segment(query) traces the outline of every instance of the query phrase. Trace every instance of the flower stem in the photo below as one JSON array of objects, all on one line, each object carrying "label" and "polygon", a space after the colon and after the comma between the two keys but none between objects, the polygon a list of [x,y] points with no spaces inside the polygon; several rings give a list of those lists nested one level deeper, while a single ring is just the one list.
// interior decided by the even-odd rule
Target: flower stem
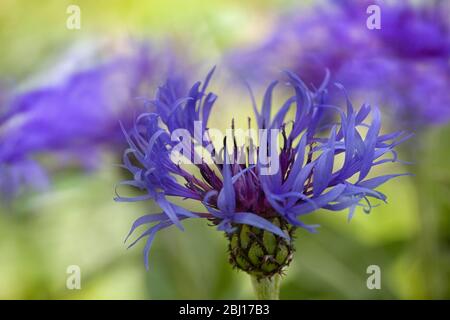
[{"label": "flower stem", "polygon": [[257,300],[278,300],[279,296],[281,276],[277,274],[270,278],[267,277],[258,279],[257,277],[251,276],[252,283]]}]

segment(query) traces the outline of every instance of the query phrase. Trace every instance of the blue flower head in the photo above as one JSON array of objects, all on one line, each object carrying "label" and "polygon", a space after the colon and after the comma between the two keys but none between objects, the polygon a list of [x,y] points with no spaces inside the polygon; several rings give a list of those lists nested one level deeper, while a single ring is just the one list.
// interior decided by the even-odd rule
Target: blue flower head
[{"label": "blue flower head", "polygon": [[[372,167],[398,161],[394,148],[409,136],[401,132],[381,134],[381,117],[378,109],[365,104],[356,110],[347,97],[346,110],[326,103],[327,78],[317,90],[310,90],[295,73],[286,72],[287,84],[294,93],[277,109],[272,111],[272,94],[279,82],[275,81],[266,89],[261,108],[252,103],[259,132],[270,132],[265,136],[260,133],[257,144],[252,138],[246,146],[238,145],[233,124],[231,139],[228,135],[217,145],[209,137],[208,119],[218,96],[207,89],[214,70],[212,70],[203,83],[197,82],[188,90],[183,91],[177,83],[170,80],[160,87],[152,104],[156,112],[139,115],[131,131],[125,131],[129,147],[124,153],[122,166],[132,174],[131,179],[120,183],[138,188],[143,193],[135,197],[125,197],[117,194],[116,200],[121,202],[155,200],[162,212],[143,216],[135,221],[128,236],[142,225],[149,226],[130,246],[146,236],[147,240],[144,251],[145,263],[148,269],[148,254],[156,232],[173,225],[183,230],[182,221],[186,219],[205,219],[216,225],[217,229],[226,233],[230,241],[230,256],[234,266],[260,277],[269,276],[282,271],[292,258],[292,234],[298,226],[313,232],[316,226],[303,223],[301,218],[320,209],[336,211],[348,209],[350,219],[356,207],[361,206],[368,212],[371,208],[371,199],[386,201],[386,196],[375,189],[385,182],[402,174],[397,174],[368,177]],[[183,155],[194,170],[189,170],[171,157],[181,143],[185,148],[195,144],[210,151],[213,161],[197,157],[198,149],[190,148]],[[195,212],[171,200],[175,197],[194,200],[202,204],[204,210]],[[189,140],[173,139],[177,129],[185,129],[193,138]],[[324,121],[324,114],[334,112],[338,121],[331,123]],[[282,140],[281,146],[270,136],[275,131]],[[200,135],[196,135],[194,122],[200,122]]]}]

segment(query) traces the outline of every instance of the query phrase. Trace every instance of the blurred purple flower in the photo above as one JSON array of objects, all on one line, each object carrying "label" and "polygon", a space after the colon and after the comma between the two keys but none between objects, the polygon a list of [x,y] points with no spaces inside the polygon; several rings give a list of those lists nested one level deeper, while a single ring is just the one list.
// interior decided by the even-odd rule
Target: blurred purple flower
[{"label": "blurred purple flower", "polygon": [[118,56],[103,64],[72,74],[64,81],[55,85],[36,89],[12,97],[5,109],[0,115],[0,166],[2,173],[0,180],[2,195],[16,193],[20,188],[22,182],[32,182],[32,184],[42,186],[34,177],[45,177],[43,170],[33,159],[39,154],[51,154],[89,167],[103,149],[120,151],[125,143],[119,124],[121,120],[127,127],[131,124],[135,114],[142,111],[143,102],[137,99],[148,90],[155,73],[155,62],[146,45],[142,46],[131,55]]},{"label": "blurred purple flower", "polygon": [[[415,6],[407,2],[392,4],[374,1],[350,1],[328,1],[326,6],[317,6],[311,11],[292,17],[284,18],[266,42],[260,48],[231,54],[229,60],[231,67],[247,75],[260,76],[262,72],[272,74],[274,70],[287,68],[296,70],[306,82],[318,85],[323,74],[320,70],[329,69],[334,76],[333,81],[337,81],[354,92],[361,91],[364,98],[381,102],[387,111],[395,115],[397,119],[409,127],[419,127],[425,125],[444,123],[450,120],[450,94],[446,88],[450,88],[450,40],[449,5],[444,2],[434,2]],[[370,30],[366,27],[367,7],[374,3],[381,7],[381,30]]]},{"label": "blurred purple flower", "polygon": [[47,175],[43,168],[35,161],[31,159],[22,159],[13,163],[0,163],[0,199],[4,199],[7,202],[16,196],[22,189],[24,185],[28,186],[34,189],[43,189],[48,187],[49,183]]},{"label": "blurred purple flower", "polygon": [[[146,267],[148,268],[148,255],[156,232],[175,224],[183,231],[182,220],[193,218],[207,219],[231,237],[244,225],[273,234],[278,239],[276,243],[291,246],[291,234],[298,226],[314,232],[314,226],[307,225],[298,219],[321,208],[336,211],[350,208],[349,219],[353,215],[355,208],[360,205],[370,212],[371,206],[369,198],[385,201],[387,196],[374,189],[399,174],[367,177],[372,168],[386,163],[398,161],[395,147],[407,138],[402,132],[380,134],[381,122],[379,110],[363,104],[359,110],[355,110],[348,99],[346,111],[326,103],[326,82],[313,92],[293,73],[287,72],[288,83],[293,93],[272,117],[272,94],[278,82],[272,82],[265,93],[261,110],[253,105],[258,129],[278,130],[283,138],[283,146],[271,148],[272,139],[259,140],[260,145],[255,149],[248,146],[237,145],[235,135],[229,140],[225,139],[222,146],[214,146],[212,163],[206,162],[202,157],[200,162],[194,162],[196,151],[190,147],[189,164],[182,166],[171,158],[172,153],[181,142],[187,145],[209,147],[212,141],[208,139],[207,121],[218,95],[206,90],[212,75],[211,71],[202,85],[199,81],[182,95],[170,80],[160,88],[154,100],[155,113],[145,113],[138,117],[134,127],[125,133],[130,147],[123,154],[123,167],[131,173],[131,179],[118,183],[139,189],[143,194],[129,198],[118,194],[115,201],[128,202],[154,200],[161,209],[162,213],[145,215],[135,221],[128,237],[141,225],[153,224],[129,246],[147,236],[144,254]],[[205,207],[203,212],[191,211],[173,202],[173,197],[196,201]],[[328,108],[337,113],[339,122],[327,125],[321,123],[323,114]],[[192,137],[191,141],[172,139],[176,129],[186,129]],[[271,153],[270,172],[263,173],[268,166],[263,160],[268,149]],[[194,120],[204,123],[199,134],[194,133]],[[266,270],[264,266],[258,275],[270,276],[275,270]],[[280,264],[280,271],[290,258],[282,258]],[[293,119],[287,118],[293,108],[296,112]],[[343,161],[337,160],[338,155],[343,155]],[[254,271],[255,265],[246,272]],[[205,137],[199,142],[198,137]]]}]

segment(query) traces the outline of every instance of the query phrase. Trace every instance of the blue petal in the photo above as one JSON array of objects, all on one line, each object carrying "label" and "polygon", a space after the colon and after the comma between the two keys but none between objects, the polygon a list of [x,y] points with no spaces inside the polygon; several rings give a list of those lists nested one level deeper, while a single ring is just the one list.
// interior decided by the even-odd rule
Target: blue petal
[{"label": "blue petal", "polygon": [[172,225],[172,223],[170,222],[163,222],[165,223],[160,223],[157,225],[151,228],[148,233],[148,238],[146,242],[146,244],[144,248],[144,259],[145,267],[148,272],[149,268],[149,253],[155,236],[157,232]]},{"label": "blue petal", "polygon": [[153,222],[158,221],[166,220],[167,219],[167,215],[163,213],[158,213],[160,214],[153,214],[145,215],[137,219],[133,224],[129,232],[124,241],[125,243],[134,231],[135,229],[144,224]]},{"label": "blue petal", "polygon": [[354,154],[355,148],[355,117],[353,114],[350,118],[349,123],[348,121],[347,126],[345,134],[345,158],[343,168],[342,170],[344,170],[349,166]]},{"label": "blue petal", "polygon": [[354,214],[356,207],[356,205],[353,205],[349,207],[348,222],[350,222]]},{"label": "blue petal", "polygon": [[289,236],[283,232],[280,228],[276,226],[267,220],[253,213],[247,212],[238,212],[231,218],[234,223],[251,225],[260,229],[266,230],[275,234],[289,241]]},{"label": "blue petal", "polygon": [[320,227],[320,225],[308,225],[295,218],[296,217],[291,214],[289,214],[285,217],[288,221],[288,222],[297,227],[300,227],[305,229],[311,233],[315,233],[317,232],[316,228]]},{"label": "blue petal", "polygon": [[283,188],[284,190],[288,188],[293,186],[294,182],[298,176],[301,171],[302,170],[305,156],[306,140],[306,135],[303,135],[297,147],[296,157],[288,177],[285,182]]},{"label": "blue petal", "polygon": [[328,145],[328,149],[324,151],[318,160],[314,170],[313,188],[314,196],[318,196],[327,188],[329,183],[331,179],[333,167],[335,146],[336,130],[335,126],[332,131],[330,139]]},{"label": "blue petal", "polygon": [[214,66],[209,72],[206,77],[202,87],[201,90],[201,96],[203,97],[205,93],[211,79],[216,69],[216,66]]},{"label": "blue petal", "polygon": [[286,101],[280,109],[276,114],[274,118],[270,127],[272,129],[279,129],[281,126],[286,115],[291,107],[294,101],[295,103],[295,99],[296,98],[292,97],[286,100]]},{"label": "blue petal", "polygon": [[278,81],[273,81],[268,87],[266,90],[264,97],[262,106],[261,115],[259,126],[260,129],[265,128],[269,128],[270,124],[271,105],[272,103],[272,94],[275,87],[278,83]]},{"label": "blue petal", "polygon": [[334,211],[338,211],[343,210],[357,204],[361,201],[362,197],[363,196],[341,196],[336,199],[335,200],[336,203],[330,204],[323,206],[324,209]]},{"label": "blue petal", "polygon": [[386,200],[386,196],[380,192],[373,190],[369,188],[366,188],[360,185],[353,185],[348,183],[347,185],[346,183],[346,189],[343,193],[343,195],[347,195],[349,196],[356,195],[371,196],[378,199],[385,201]]},{"label": "blue petal", "polygon": [[115,201],[120,202],[138,202],[152,199],[154,198],[152,195],[148,194],[147,195],[143,195],[134,197],[124,197],[118,196],[114,198]]},{"label": "blue petal", "polygon": [[159,206],[172,222],[174,224],[181,230],[184,231],[184,229],[180,222],[179,218],[173,207],[171,203],[165,199],[165,197],[160,195],[156,201]]},{"label": "blue petal", "polygon": [[236,203],[235,197],[235,193],[232,180],[231,170],[225,145],[224,156],[225,162],[223,166],[222,174],[223,176],[223,186],[220,192],[218,197],[217,204],[220,210],[225,213],[233,213],[235,210]]},{"label": "blue petal", "polygon": [[373,118],[372,123],[367,133],[365,141],[365,146],[364,155],[362,161],[362,165],[360,171],[359,177],[359,181],[363,180],[369,172],[372,166],[374,151],[378,134],[380,130],[381,124],[380,113],[378,109],[374,107]]},{"label": "blue petal", "polygon": [[236,231],[236,227],[233,227],[231,223],[231,220],[227,218],[227,219],[224,220],[220,222],[218,226],[217,225],[217,230],[225,232],[229,234],[234,232]]},{"label": "blue petal", "polygon": [[295,179],[294,183],[293,184],[293,190],[298,190],[296,191],[302,192],[304,188],[304,185],[309,176],[311,172],[311,171],[316,164],[315,162],[311,162],[306,165],[305,166],[300,172]]},{"label": "blue petal", "polygon": [[363,181],[358,183],[359,186],[366,188],[372,189],[376,188],[382,184],[393,178],[401,176],[406,176],[411,175],[408,173],[405,173],[401,174],[396,174],[386,175],[370,179]]},{"label": "blue petal", "polygon": [[320,208],[335,200],[345,189],[345,185],[341,184],[336,186],[335,186],[328,192],[318,197],[311,199],[315,204],[314,206],[311,202],[306,202],[295,206],[290,209],[290,213],[294,214],[296,216],[303,215],[314,211],[318,208]]}]

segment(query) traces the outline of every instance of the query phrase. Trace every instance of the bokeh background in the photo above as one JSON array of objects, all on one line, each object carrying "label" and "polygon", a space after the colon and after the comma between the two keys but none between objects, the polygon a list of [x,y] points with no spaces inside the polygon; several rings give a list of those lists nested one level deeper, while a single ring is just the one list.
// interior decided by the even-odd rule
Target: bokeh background
[{"label": "bokeh background", "polygon": [[[109,150],[96,159],[95,169],[85,170],[73,164],[62,166],[44,151],[35,156],[50,174],[50,186],[44,190],[26,188],[12,198],[2,198],[0,205],[0,299],[244,299],[253,297],[250,281],[245,274],[233,270],[227,261],[226,238],[203,222],[187,221],[184,233],[172,227],[158,234],[150,256],[150,271],[145,271],[140,244],[127,251],[123,241],[133,221],[143,214],[159,210],[150,203],[121,204],[113,201],[115,183],[124,178],[123,172],[114,165],[120,162],[120,153]],[[161,54],[168,47],[183,65],[178,69],[189,74],[190,79],[201,79],[211,66],[218,65],[218,74],[213,86],[221,98],[211,120],[220,125],[233,116],[246,116],[251,112],[249,96],[231,85],[227,68],[220,63],[230,51],[260,43],[283,13],[305,10],[313,4],[309,1],[265,0],[239,1],[235,0],[93,1],[49,1],[0,0],[0,72],[2,88],[10,88],[15,94],[50,83],[58,82],[63,75],[93,64],[117,52],[128,51],[130,39],[149,42],[151,49]],[[390,166],[391,171],[411,171],[416,175],[389,182],[380,190],[388,195],[389,203],[375,208],[368,216],[358,209],[353,220],[348,224],[346,213],[322,212],[307,217],[307,222],[321,224],[320,233],[311,234],[299,229],[296,244],[297,252],[283,282],[281,299],[427,299],[450,298],[450,126],[443,124],[414,128],[417,135],[401,149],[401,157],[414,162],[412,166]],[[369,290],[366,286],[368,265],[379,265],[382,273],[382,290]],[[80,265],[82,275],[81,290],[66,289],[67,269],[69,265]],[[66,29],[67,7],[70,3],[81,7],[81,30]],[[165,80],[165,73],[156,74],[144,95],[151,97],[157,84]],[[396,119],[388,119],[385,130],[397,129]],[[1,100],[0,110],[7,110],[7,99]]]}]

